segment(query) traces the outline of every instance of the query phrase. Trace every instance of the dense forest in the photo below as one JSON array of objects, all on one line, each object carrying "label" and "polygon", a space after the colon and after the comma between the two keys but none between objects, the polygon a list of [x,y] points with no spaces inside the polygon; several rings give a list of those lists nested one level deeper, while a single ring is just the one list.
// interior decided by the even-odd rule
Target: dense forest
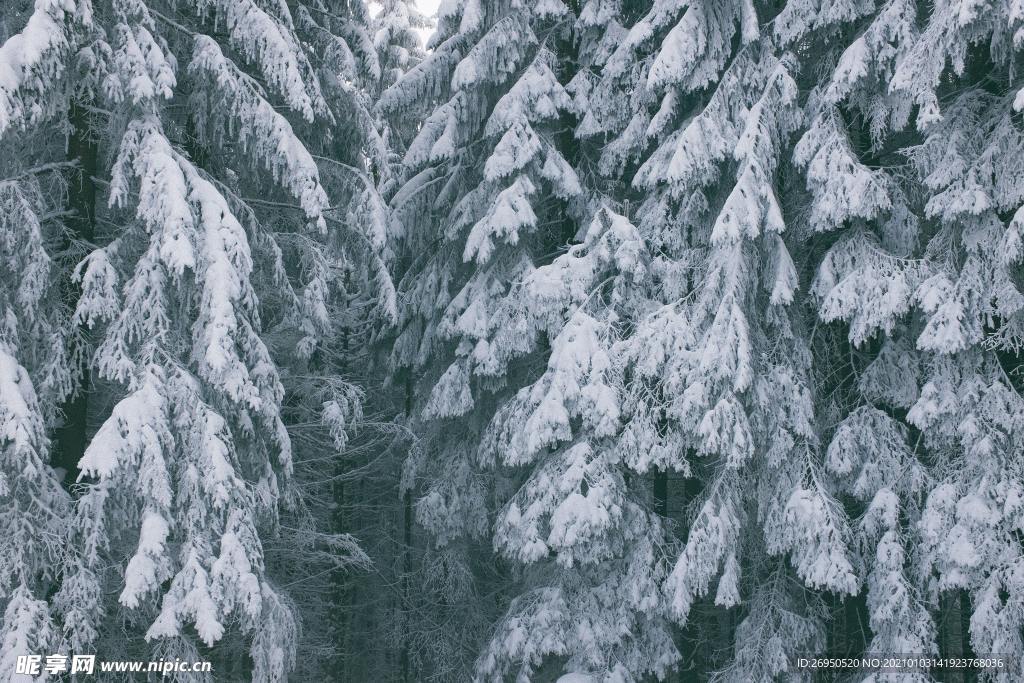
[{"label": "dense forest", "polygon": [[[443,0],[435,17],[405,0],[4,0],[0,19],[0,682],[72,680],[16,670],[19,656],[84,653],[111,660],[208,660],[212,672],[149,676],[152,681],[569,681],[582,682],[812,680],[800,657],[1003,657],[1017,668],[966,672],[848,671],[843,681],[1021,680],[1024,655],[1024,0]],[[144,680],[108,672],[96,680]]]}]

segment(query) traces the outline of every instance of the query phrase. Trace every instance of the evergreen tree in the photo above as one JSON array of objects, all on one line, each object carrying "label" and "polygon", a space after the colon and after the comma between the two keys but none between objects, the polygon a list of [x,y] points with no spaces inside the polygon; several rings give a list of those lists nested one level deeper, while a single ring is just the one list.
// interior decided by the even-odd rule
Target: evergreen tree
[{"label": "evergreen tree", "polygon": [[[886,94],[849,100],[869,109],[872,147],[883,160],[894,136],[913,172],[905,180],[894,168],[885,175],[891,218],[865,237],[873,249],[868,259],[854,252],[824,261],[817,277],[823,286],[822,318],[850,320],[850,343],[861,347],[869,336],[885,333],[880,351],[865,369],[859,385],[865,400],[887,407],[917,432],[930,478],[923,510],[904,516],[913,524],[910,545],[920,556],[915,566],[930,607],[969,616],[969,625],[961,631],[959,623],[937,636],[939,649],[953,656],[1000,651],[1020,656],[1020,550],[1011,530],[1019,519],[1015,493],[1020,487],[1021,396],[1018,324],[1021,295],[1018,260],[1020,190],[1019,127],[1013,120],[1019,105],[1012,87],[1020,14],[1010,3],[937,4],[929,16],[908,3],[889,3],[865,31],[864,39],[845,52],[832,82],[845,80],[856,93],[878,76],[887,87]],[[926,634],[916,609],[902,615],[901,634]],[[846,228],[847,245],[858,239],[857,225]],[[879,278],[866,290],[855,284],[875,275]],[[857,320],[868,323],[855,335]],[[887,603],[876,609],[885,618]]]},{"label": "evergreen tree", "polygon": [[70,501],[60,484],[60,474],[49,467],[49,430],[55,423],[58,402],[72,390],[75,375],[66,349],[67,311],[50,285],[54,263],[46,244],[46,204],[37,173],[29,168],[21,178],[0,180],[0,238],[5,272],[12,276],[0,282],[0,306],[4,307],[0,338],[0,539],[0,596],[6,606],[0,634],[0,671],[14,670],[15,657],[52,649],[58,642],[59,633],[45,599],[58,574]]},{"label": "evergreen tree", "polygon": [[[78,374],[70,311],[57,284],[62,257],[59,251],[66,213],[58,200],[66,186],[63,175],[70,167],[59,159],[61,150],[33,129],[46,118],[64,112],[71,87],[64,78],[71,69],[68,63],[75,44],[91,26],[90,6],[40,1],[33,7],[12,7],[12,11],[24,10],[22,26],[4,26],[0,48],[0,156],[3,160],[0,185],[0,327],[0,558],[0,604],[5,608],[0,628],[0,677],[12,676],[18,656],[56,650],[60,642],[60,628],[47,600],[59,578],[71,500],[61,485],[64,473],[51,467],[51,434],[61,421],[60,404],[77,389]],[[27,131],[17,144],[12,138],[11,131]],[[22,29],[6,36],[7,28]]]},{"label": "evergreen tree", "polygon": [[374,44],[380,65],[381,78],[380,83],[383,90],[400,80],[401,76],[422,61],[425,56],[425,52],[419,32],[431,27],[431,21],[417,9],[416,4],[405,0],[389,0],[382,3],[373,23],[374,32]]},{"label": "evergreen tree", "polygon": [[[387,320],[395,308],[385,263],[387,213],[367,173],[386,160],[362,95],[337,78],[335,59],[346,50],[374,59],[365,8],[298,7],[298,22],[283,4],[201,2],[183,5],[118,0],[94,3],[39,2],[26,27],[3,44],[2,133],[51,125],[66,112],[74,67],[84,64],[90,76],[79,95],[103,120],[99,151],[112,162],[103,168],[102,229],[71,276],[81,287],[71,315],[39,308],[54,293],[42,285],[49,265],[32,187],[5,181],[5,219],[30,221],[28,232],[5,231],[5,258],[24,276],[22,292],[3,290],[8,311],[4,328],[5,476],[16,477],[4,490],[5,516],[23,549],[14,554],[4,632],[4,662],[28,649],[96,652],[109,658],[214,660],[218,679],[283,680],[295,666],[300,624],[296,603],[276,586],[275,575],[317,576],[318,566],[270,565],[265,544],[281,535],[282,519],[312,519],[313,529],[287,542],[337,569],[366,560],[345,534],[316,531],[317,515],[302,504],[290,427],[300,401],[316,414],[336,453],[345,446],[344,429],[359,416],[359,393],[318,362],[352,318],[330,317],[347,287],[364,293],[379,309],[370,318]],[[111,400],[88,416],[97,426],[82,457],[70,520],[66,495],[45,463],[51,404],[74,390],[72,362],[41,347],[81,327],[92,329],[96,344],[88,363],[93,389]],[[316,41],[332,42],[336,50],[312,51]],[[71,524],[55,533],[49,516]]]},{"label": "evergreen tree", "polygon": [[[530,677],[547,662],[613,680],[665,675],[670,667],[717,669],[721,678],[763,681],[791,671],[796,653],[828,649],[964,653],[935,630],[940,591],[966,590],[976,605],[970,627],[975,651],[1016,650],[1018,626],[1009,549],[977,524],[1000,528],[1015,490],[1007,454],[1017,438],[1015,317],[1018,309],[1015,155],[994,156],[1017,146],[1011,83],[996,85],[1012,61],[1014,10],[942,4],[921,25],[913,3],[688,3],[584,2],[574,17],[559,3],[443,9],[433,55],[383,96],[393,110],[433,97],[438,103],[406,157],[414,174],[396,204],[417,262],[405,277],[408,300],[395,363],[436,377],[422,400],[426,441],[439,444],[422,459],[443,471],[426,474],[419,518],[443,545],[462,534],[493,535],[495,570],[515,577],[514,596],[476,667],[481,678]],[[549,263],[542,255],[557,248],[537,226],[547,186],[529,173],[550,147],[560,150],[586,198],[566,205],[574,246]],[[859,642],[837,632],[828,604],[844,619],[866,608],[873,637]],[[555,53],[543,86],[526,46],[561,47],[570,34],[580,50]],[[716,619],[717,634],[701,644],[667,624]],[[560,109],[576,140],[545,136],[536,119]],[[696,497],[670,519],[665,471],[688,480],[675,495]],[[956,92],[957,80],[972,85],[941,113],[937,86]],[[471,86],[489,77],[497,84],[480,100]],[[524,105],[508,106],[526,82],[534,83]],[[848,322],[848,335],[818,323]],[[500,479],[477,474],[497,464]],[[721,657],[722,637],[734,643]]]},{"label": "evergreen tree", "polygon": [[529,8],[497,2],[442,5],[431,54],[382,95],[380,106],[385,113],[399,113],[431,101],[435,104],[404,156],[412,175],[391,201],[404,227],[402,247],[411,264],[402,276],[404,307],[391,361],[400,379],[408,376],[415,411],[422,420],[421,444],[407,463],[408,481],[423,481],[416,505],[416,519],[433,534],[433,547],[424,550],[422,580],[432,585],[442,614],[453,609],[463,617],[448,641],[469,646],[469,655],[444,651],[424,669],[439,669],[449,677],[466,677],[482,634],[477,620],[490,618],[493,608],[474,596],[503,581],[504,567],[495,567],[498,577],[478,559],[486,556],[493,496],[506,497],[510,481],[493,473],[494,457],[481,446],[496,408],[529,379],[518,359],[536,351],[544,318],[558,316],[545,310],[517,317],[523,307],[510,310],[510,285],[526,278],[576,232],[588,209],[580,181],[564,154],[565,136],[559,129],[566,123],[572,101],[555,75],[573,48],[566,27],[567,10],[556,5]]}]

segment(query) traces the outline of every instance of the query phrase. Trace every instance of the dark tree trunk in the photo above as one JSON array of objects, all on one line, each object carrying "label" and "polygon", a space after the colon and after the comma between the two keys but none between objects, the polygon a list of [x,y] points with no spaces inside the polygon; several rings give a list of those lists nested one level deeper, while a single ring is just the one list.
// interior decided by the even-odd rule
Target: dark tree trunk
[{"label": "dark tree trunk", "polygon": [[664,470],[659,470],[654,472],[653,485],[653,493],[655,512],[663,518],[668,516],[668,472]]},{"label": "dark tree trunk", "polygon": [[[698,627],[699,622],[706,624],[711,614],[702,614],[706,607],[701,601],[693,606],[685,627],[680,629],[677,641],[681,658],[677,680],[681,683],[694,683],[707,678],[701,674],[707,669],[706,655],[714,658],[715,634],[720,630]],[[677,517],[685,513],[687,505],[701,495],[701,488],[698,478],[692,477],[686,479],[676,487],[677,501],[675,508]],[[692,451],[687,451],[687,461],[694,462]],[[721,627],[721,620],[715,619],[716,626]],[[666,482],[666,512],[667,510],[667,480]],[[709,641],[712,647],[708,647]]]},{"label": "dark tree trunk", "polygon": [[[93,242],[95,235],[96,186],[93,178],[97,172],[98,154],[97,141],[92,133],[88,111],[77,102],[73,100],[68,116],[71,129],[67,142],[67,159],[77,164],[71,175],[68,190],[68,207],[73,214],[67,221],[68,234],[65,239],[64,250],[72,261],[77,262],[79,255],[76,243],[81,242]],[[87,439],[88,401],[91,388],[90,370],[85,367],[77,391],[62,407],[64,421],[55,434],[54,466],[66,470],[66,483],[74,482],[78,475],[78,464],[84,454]],[[65,299],[72,308],[76,305],[82,290],[66,276],[63,283]],[[73,263],[64,272],[70,274]]]},{"label": "dark tree trunk", "polygon": [[[970,640],[970,623],[971,607],[969,597],[965,591],[943,593],[940,598],[939,644],[941,656],[956,658],[973,656]],[[972,672],[958,671],[943,672],[942,680],[959,683],[976,680],[976,676]]]},{"label": "dark tree trunk", "polygon": [[[412,548],[413,538],[412,534],[413,514],[412,493],[409,489],[403,493],[403,548],[401,590],[402,610],[404,614],[403,621],[403,631],[400,658],[401,680],[405,683],[410,683],[412,679],[410,647],[410,628],[411,624],[410,603],[411,598],[410,585],[410,578],[412,570]],[[413,408],[414,390],[412,376],[406,379],[405,394],[405,414],[407,419],[411,418]]]}]

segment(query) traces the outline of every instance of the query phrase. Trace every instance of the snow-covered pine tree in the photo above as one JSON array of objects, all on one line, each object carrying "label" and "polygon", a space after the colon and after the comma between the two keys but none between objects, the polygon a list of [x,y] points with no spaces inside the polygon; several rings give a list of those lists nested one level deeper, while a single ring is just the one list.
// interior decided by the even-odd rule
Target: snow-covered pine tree
[{"label": "snow-covered pine tree", "polygon": [[[573,246],[552,261],[524,274],[512,287],[494,317],[487,344],[519,355],[536,348],[547,355],[545,372],[498,408],[480,453],[508,468],[528,468],[516,493],[501,507],[495,524],[494,545],[501,557],[524,565],[519,588],[476,667],[478,678],[528,680],[556,663],[567,670],[617,680],[666,675],[680,660],[660,589],[668,574],[666,535],[659,500],[652,500],[649,473],[653,464],[663,467],[656,444],[630,440],[639,436],[630,418],[629,337],[639,321],[659,313],[651,292],[659,283],[657,252],[625,214],[634,195],[625,190],[623,177],[629,160],[615,156],[622,147],[608,138],[628,127],[643,74],[641,66],[612,74],[608,64],[631,22],[640,17],[642,3],[586,2],[571,20],[578,47],[570,68],[561,70],[574,119],[573,163],[587,179],[588,204]],[[674,451],[663,443],[662,454]]]},{"label": "snow-covered pine tree", "polygon": [[[912,289],[921,272],[919,264],[908,258],[917,238],[918,218],[904,191],[905,183],[886,167],[897,163],[885,138],[906,124],[910,103],[884,87],[902,53],[916,34],[913,3],[889,2],[876,9],[856,6],[845,13],[794,20],[786,41],[803,41],[813,25],[821,33],[808,48],[828,54],[806,106],[806,127],[792,157],[804,176],[808,193],[807,220],[808,264],[817,270],[809,285],[811,300],[823,322],[848,321],[847,330],[823,326],[814,346],[822,401],[818,411],[826,418],[825,435],[831,434],[826,464],[848,497],[848,510],[862,516],[856,535],[856,564],[865,584],[865,612],[872,635],[853,647],[879,653],[899,650],[937,654],[934,620],[923,591],[917,529],[921,495],[931,483],[916,452],[909,449],[909,427],[901,421],[915,380],[906,371],[906,328],[900,319],[910,310],[902,288]],[[880,345],[871,339],[881,331],[890,337]],[[858,597],[842,611],[857,612]],[[842,647],[833,636],[831,648]],[[839,235],[817,240],[816,235]]]},{"label": "snow-covered pine tree", "polygon": [[38,175],[52,175],[41,168],[29,169],[12,164],[15,177],[0,180],[0,253],[5,277],[0,281],[0,451],[0,603],[6,607],[0,629],[0,676],[13,669],[17,656],[55,650],[60,634],[46,599],[58,575],[71,500],[60,484],[61,475],[51,468],[49,431],[55,424],[60,400],[73,390],[75,377],[67,350],[68,310],[60,299],[53,272],[54,216],[41,189],[57,187]]},{"label": "snow-covered pine tree", "polygon": [[[901,635],[949,655],[1002,652],[1020,657],[1021,599],[1019,529],[1020,453],[1024,412],[1019,375],[1021,290],[1019,241],[1022,194],[1016,65],[1022,16],[1018,8],[1006,3],[938,3],[927,13],[911,2],[889,2],[866,21],[862,35],[844,52],[823,95],[816,126],[838,142],[825,144],[850,156],[848,138],[859,137],[884,174],[844,163],[832,152],[811,152],[808,180],[852,172],[869,183],[858,196],[820,179],[815,202],[848,213],[839,239],[822,260],[815,283],[822,319],[848,321],[850,345],[870,352],[858,384],[862,397],[918,431],[918,448],[930,469],[924,509],[910,513],[904,498],[881,490],[871,508],[900,536],[908,537],[920,582],[918,595],[944,623],[933,644],[926,642],[932,628],[914,605],[908,613],[893,598],[874,605],[871,624],[890,615],[901,618]],[[913,471],[904,468],[897,487],[913,480]],[[897,170],[909,158],[912,174]],[[858,439],[870,439],[869,429],[859,429]],[[890,153],[900,147],[902,160]]]},{"label": "snow-covered pine tree", "polygon": [[[684,621],[720,573],[716,602],[727,608],[740,602],[743,567],[761,568],[747,585],[760,586],[753,599],[772,608],[753,612],[740,630],[756,645],[738,653],[730,674],[758,678],[786,671],[788,655],[821,642],[822,625],[802,612],[806,589],[790,580],[779,556],[787,555],[805,586],[855,594],[860,586],[847,552],[852,533],[824,469],[814,419],[810,354],[799,319],[788,312],[798,281],[773,183],[801,119],[794,56],[762,36],[752,5],[657,3],[647,13],[613,3],[587,3],[576,22],[559,3],[545,3],[532,15],[514,5],[508,12],[474,4],[442,13],[435,53],[383,97],[392,108],[446,89],[445,74],[451,69],[454,90],[426,120],[406,159],[419,172],[397,196],[419,262],[413,269],[404,329],[394,346],[398,367],[428,368],[450,352],[440,342],[456,339],[455,356],[432,386],[423,414],[444,426],[444,441],[431,436],[444,474],[428,474],[419,517],[443,545],[467,532],[483,535],[487,509],[476,469],[495,460],[509,468],[529,466],[521,487],[499,512],[493,544],[500,554],[527,565],[515,598],[478,663],[477,675],[498,679],[516,672],[524,680],[555,655],[570,668],[612,679],[664,674],[679,660],[665,617]],[[592,191],[616,200],[641,198],[638,226],[593,202],[570,204],[580,244],[547,266],[536,259],[543,232],[524,247],[524,233],[537,225],[535,168],[551,144],[537,122],[561,108],[579,115],[578,138],[612,137],[600,151]],[[700,454],[703,493],[676,560],[664,563],[662,530],[634,476],[655,469],[691,473],[691,452]],[[543,22],[573,23],[588,49],[578,76],[557,68],[576,60],[531,60],[520,52],[536,38],[541,57],[557,43]],[[496,103],[468,86],[487,78],[512,84]],[[468,145],[481,125],[488,143],[480,152]],[[539,356],[548,371],[530,378],[531,358]],[[446,235],[433,237],[429,219],[439,214]],[[482,419],[494,413],[481,441]],[[459,245],[469,272],[458,268]],[[506,189],[487,183],[509,177]],[[514,28],[526,39],[506,38]]]},{"label": "snow-covered pine tree", "polygon": [[[345,571],[349,567],[367,565],[370,560],[348,531],[359,530],[361,541],[380,535],[379,523],[366,529],[352,513],[354,480],[363,488],[367,472],[358,470],[357,458],[369,449],[367,460],[379,455],[379,431],[364,413],[363,400],[369,398],[367,408],[380,408],[374,387],[380,385],[380,375],[365,371],[370,338],[394,317],[395,302],[390,280],[389,212],[380,195],[395,183],[389,164],[393,154],[382,122],[372,111],[380,60],[373,50],[373,26],[367,7],[361,2],[303,4],[296,6],[295,15],[301,39],[313,46],[309,55],[334,118],[334,125],[303,128],[307,146],[316,156],[323,185],[335,209],[328,218],[329,237],[326,252],[315,242],[299,238],[292,245],[294,257],[312,277],[302,294],[312,312],[298,334],[293,325],[279,325],[270,339],[281,350],[308,344],[308,353],[282,377],[287,397],[282,414],[292,438],[296,464],[295,481],[302,492],[295,509],[282,519],[281,533],[265,546],[277,576],[298,588],[292,597],[303,617],[303,632],[295,676],[312,680],[353,675],[348,663],[376,638],[356,632],[359,624],[348,617],[353,605],[347,596],[360,591],[363,572]],[[358,429],[367,435],[354,443],[349,436]]]},{"label": "snow-covered pine tree", "polygon": [[[317,516],[301,506],[289,420],[314,414],[336,449],[343,448],[345,424],[358,417],[357,392],[318,362],[317,354],[336,354],[342,325],[390,316],[395,306],[385,264],[387,214],[369,174],[387,160],[358,83],[340,80],[336,60],[346,52],[375,60],[365,6],[295,8],[251,1],[175,3],[122,0],[56,3],[40,0],[24,28],[5,42],[0,55],[1,132],[51,125],[66,111],[73,68],[84,66],[96,87],[86,94],[103,127],[98,150],[113,163],[99,169],[104,204],[96,221],[104,226],[73,273],[82,290],[64,334],[83,324],[98,341],[90,365],[96,395],[113,399],[88,416],[99,426],[79,464],[82,474],[59,583],[54,562],[40,569],[45,547],[18,531],[27,558],[11,579],[18,584],[4,640],[23,650],[30,637],[70,650],[114,657],[214,659],[219,679],[283,680],[295,665],[299,620],[294,602],[275,586],[275,577],[304,579],[366,559],[348,536],[316,531],[291,535],[273,567],[265,545],[279,534],[281,522]],[[16,455],[29,465],[10,472],[19,494],[3,504],[22,508],[34,489],[40,490],[34,504],[61,512],[58,480],[44,467],[49,404],[71,390],[72,377],[57,352],[48,355],[49,371],[38,346],[60,308],[39,315],[47,290],[37,286],[48,265],[35,212],[38,192],[5,182],[5,203],[21,212],[5,215],[36,228],[5,240],[5,254],[24,276],[19,315],[5,314],[5,376],[22,398],[6,415],[5,463]],[[331,317],[348,289],[367,293],[377,312]],[[30,580],[54,596],[59,631],[49,626]],[[52,522],[30,523],[39,512],[32,505],[14,519],[44,535]],[[331,43],[335,50],[313,51],[316,41]],[[298,559],[319,556],[319,566]]]},{"label": "snow-covered pine tree", "polygon": [[[696,478],[696,485],[687,487],[695,498],[680,530],[681,547],[663,588],[670,617],[686,625],[696,605],[713,603],[718,609],[697,618],[714,619],[726,628],[717,637],[732,638],[730,623],[736,624],[732,655],[716,662],[726,679],[765,681],[787,670],[792,655],[821,646],[824,627],[812,590],[854,595],[860,589],[848,546],[852,533],[823,465],[815,414],[813,357],[806,338],[810,326],[794,304],[799,284],[793,253],[799,242],[784,217],[785,169],[793,135],[803,121],[799,94],[800,58],[770,34],[779,17],[748,2],[731,3],[656,3],[619,40],[591,97],[613,91],[614,82],[639,68],[641,91],[629,116],[591,118],[588,133],[615,132],[602,157],[606,173],[640,163],[627,178],[640,203],[638,229],[655,260],[650,312],[636,321],[622,357],[627,418],[620,449],[636,454],[631,465],[642,472],[654,466]],[[684,653],[684,667],[711,668],[716,661],[700,661],[722,645],[713,641]],[[615,106],[590,105],[591,112],[615,112]],[[736,618],[726,609],[742,605]]]},{"label": "snow-covered pine tree", "polygon": [[[612,32],[613,56],[601,55],[569,88],[585,105],[577,135],[610,137],[600,156],[602,175],[629,177],[640,202],[638,230],[656,266],[654,298],[679,316],[663,330],[647,331],[657,314],[630,323],[621,372],[634,396],[623,403],[622,453],[639,442],[643,456],[675,458],[656,464],[696,475],[704,492],[681,534],[686,543],[665,586],[671,614],[683,622],[717,576],[716,604],[725,607],[744,603],[723,678],[762,681],[789,670],[796,652],[822,648],[899,649],[923,653],[1020,652],[1019,551],[1007,535],[1018,518],[1019,463],[1009,454],[1019,449],[1021,415],[1019,371],[1019,170],[1013,62],[1019,13],[1007,6],[942,3],[920,24],[917,4],[896,0],[883,3],[788,3],[778,11],[752,3],[657,3],[625,32],[607,4],[580,14]],[[848,597],[839,615],[858,609],[864,583],[872,638],[857,645],[821,608],[822,593]],[[824,322],[847,322],[847,340],[826,328],[815,338],[808,303]],[[970,615],[970,643],[956,627],[937,634],[934,619],[957,623],[961,612]],[[919,433],[918,448],[908,450],[909,431]],[[863,514],[856,532],[847,519]]]},{"label": "snow-covered pine tree", "polygon": [[[814,421],[812,361],[803,321],[791,306],[798,282],[779,196],[783,188],[776,170],[785,164],[792,132],[801,124],[797,58],[762,33],[771,23],[750,4],[657,3],[619,41],[590,97],[605,97],[625,75],[640,70],[641,91],[629,116],[591,117],[583,134],[617,133],[601,155],[605,174],[624,169],[640,203],[640,233],[656,260],[649,307],[622,345],[626,424],[619,449],[634,456],[630,466],[642,472],[654,466],[697,479],[697,499],[680,532],[685,542],[664,587],[671,616],[684,623],[718,577],[714,604],[725,609],[748,600],[736,630],[736,646],[724,676],[741,680],[771,678],[784,671],[793,652],[818,646],[824,629],[808,588],[851,594],[858,588],[845,544],[849,535],[846,519],[823,472]],[[590,112],[617,112],[613,104],[590,103]],[[708,666],[691,650],[683,666]],[[718,623],[733,620],[718,609]]]},{"label": "snow-covered pine tree", "polygon": [[[407,0],[388,0],[381,4],[373,21],[374,43],[380,65],[380,78],[374,93],[378,94],[396,83],[402,76],[421,62],[426,55],[422,36],[424,31],[432,27],[432,20],[418,10],[416,3]],[[410,141],[415,137],[420,121],[430,112],[413,107],[403,107],[400,111],[390,110],[385,119],[387,126],[387,149],[392,155],[392,163],[397,173],[403,172],[402,159]],[[387,183],[382,189],[389,194],[397,190],[402,183]]]},{"label": "snow-covered pine tree", "polygon": [[69,309],[63,299],[60,272],[67,214],[60,201],[66,190],[65,174],[71,165],[63,161],[63,147],[38,127],[47,118],[66,110],[71,87],[69,57],[92,23],[89,3],[12,3],[9,12],[21,21],[1,24],[0,33],[0,184],[0,390],[0,604],[0,675],[5,681],[13,674],[17,656],[55,651],[60,643],[60,625],[47,599],[59,577],[71,500],[61,485],[63,473],[54,468],[50,436],[61,421],[60,403],[78,388]]},{"label": "snow-covered pine tree", "polygon": [[582,242],[517,282],[496,315],[499,322],[490,342],[509,347],[513,337],[541,330],[551,342],[545,373],[498,408],[480,454],[507,467],[530,467],[518,491],[502,507],[495,522],[494,545],[501,556],[524,565],[519,591],[478,663],[478,675],[485,680],[501,680],[515,675],[526,680],[552,656],[564,657],[566,670],[629,678],[652,674],[662,678],[679,659],[659,591],[667,573],[662,523],[644,503],[646,487],[626,466],[631,452],[620,447],[622,389],[615,358],[619,333],[635,312],[636,292],[650,277],[650,257],[634,225],[611,209],[598,209]]},{"label": "snow-covered pine tree", "polygon": [[394,84],[407,72],[421,62],[425,55],[421,32],[431,27],[431,20],[417,8],[416,3],[405,0],[385,0],[381,4],[372,24],[374,44],[380,65],[380,86],[382,90]]},{"label": "snow-covered pine tree", "polygon": [[[486,632],[477,622],[492,616],[494,608],[473,595],[521,577],[519,569],[491,561],[489,547],[506,545],[508,557],[522,561],[517,539],[502,534],[490,539],[490,518],[529,473],[503,469],[533,462],[545,447],[539,444],[530,454],[501,454],[487,442],[514,403],[516,390],[538,379],[537,370],[546,364],[543,338],[554,338],[596,281],[560,282],[580,262],[594,262],[591,277],[614,270],[614,248],[602,243],[606,229],[620,239],[627,228],[595,225],[593,243],[602,256],[573,253],[549,263],[579,231],[585,232],[594,211],[571,164],[572,144],[565,132],[573,104],[561,81],[568,80],[574,59],[569,9],[559,3],[542,3],[535,8],[518,3],[444,3],[429,56],[384,93],[379,107],[395,114],[432,102],[434,107],[406,152],[411,177],[391,201],[404,226],[402,248],[410,264],[403,277],[403,320],[392,356],[398,381],[407,383],[411,408],[418,413],[421,446],[407,462],[408,483],[419,483],[416,518],[432,534],[431,547],[425,548],[421,575],[440,589],[441,613],[460,612],[462,633],[451,635],[478,649]],[[525,618],[520,633],[534,629],[535,609],[544,609],[545,585],[557,592],[559,585],[527,578],[523,594],[502,629]],[[537,462],[537,477],[594,459],[583,442],[547,462]],[[569,620],[583,616],[581,595],[565,596],[577,604],[560,612],[556,638],[570,642]],[[482,672],[499,677],[508,670],[510,657],[499,653],[481,660]],[[446,653],[447,676],[465,677],[475,664],[460,652],[458,661]],[[551,645],[525,644],[530,660],[541,658]],[[572,491],[537,492],[553,506]],[[567,364],[575,351],[567,336],[561,341]],[[592,339],[596,326],[581,320],[581,333]],[[601,645],[595,640],[586,646],[591,657]],[[535,638],[544,639],[549,632],[540,629]],[[466,583],[474,574],[481,584]]]}]

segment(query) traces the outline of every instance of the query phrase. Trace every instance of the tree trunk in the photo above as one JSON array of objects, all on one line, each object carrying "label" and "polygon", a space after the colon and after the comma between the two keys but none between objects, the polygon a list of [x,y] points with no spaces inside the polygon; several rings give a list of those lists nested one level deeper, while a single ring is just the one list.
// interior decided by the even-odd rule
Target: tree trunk
[{"label": "tree trunk", "polygon": [[660,516],[664,518],[668,516],[668,474],[667,470],[658,470],[654,472],[653,485],[653,493],[655,512]]},{"label": "tree trunk", "polygon": [[[95,236],[96,185],[93,179],[97,172],[98,152],[96,138],[92,135],[89,114],[77,101],[72,101],[68,116],[71,129],[67,142],[67,160],[77,162],[77,168],[72,172],[68,189],[68,206],[73,215],[67,222],[68,233],[63,244],[64,250],[76,263],[79,255],[75,243],[82,241],[91,243]],[[65,483],[72,483],[77,479],[79,462],[84,454],[87,438],[88,400],[91,389],[90,369],[85,366],[76,393],[61,406],[65,421],[56,431],[53,465],[66,471]],[[73,309],[81,294],[80,286],[72,282],[68,275],[63,282],[65,300]],[[72,268],[66,268],[65,272],[70,274]]]},{"label": "tree trunk", "polygon": [[[972,656],[969,640],[970,618],[971,610],[968,597],[964,591],[957,591],[940,594],[940,611],[939,638],[940,654],[944,657],[960,658]],[[944,672],[943,680],[951,682],[962,683],[976,679],[972,673],[961,671]]]},{"label": "tree trunk", "polygon": [[[402,642],[400,659],[401,679],[404,683],[410,683],[412,679],[410,649],[409,645],[411,620],[409,604],[411,599],[410,586],[410,577],[412,570],[412,533],[413,515],[412,494],[410,490],[406,490],[403,494],[403,551],[401,589],[404,631],[402,638]],[[406,379],[405,414],[407,419],[411,419],[413,406],[414,390],[412,376]]]},{"label": "tree trunk", "polygon": [[[716,639],[717,629],[713,634],[712,629],[698,627],[698,623],[706,623],[705,618],[712,615],[703,615],[700,611],[706,608],[699,600],[692,608],[690,616],[685,627],[681,629],[677,640],[681,657],[680,668],[677,679],[681,683],[692,683],[706,678],[703,674],[707,668],[707,663],[704,661],[708,643]],[[701,494],[699,481],[692,477],[686,479],[676,488],[677,494],[676,515],[684,515],[688,504]],[[693,451],[687,451],[687,459],[692,462]],[[721,626],[721,621],[716,619],[716,626]],[[714,649],[712,648],[709,656],[714,657]]]}]

